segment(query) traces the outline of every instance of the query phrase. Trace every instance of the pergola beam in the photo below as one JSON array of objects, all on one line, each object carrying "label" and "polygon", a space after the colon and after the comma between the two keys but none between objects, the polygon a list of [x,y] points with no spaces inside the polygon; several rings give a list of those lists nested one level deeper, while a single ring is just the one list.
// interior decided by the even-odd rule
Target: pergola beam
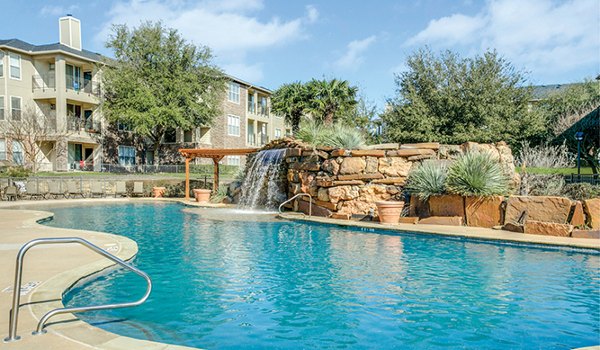
[{"label": "pergola beam", "polygon": [[217,193],[219,184],[219,163],[225,156],[234,155],[247,155],[255,152],[258,150],[250,147],[245,149],[179,149],[179,151],[184,158],[185,156],[185,167],[186,171],[185,184],[185,199],[189,200],[190,187],[189,164],[190,161],[196,158],[211,158],[213,161],[214,172],[213,187],[213,193]]}]

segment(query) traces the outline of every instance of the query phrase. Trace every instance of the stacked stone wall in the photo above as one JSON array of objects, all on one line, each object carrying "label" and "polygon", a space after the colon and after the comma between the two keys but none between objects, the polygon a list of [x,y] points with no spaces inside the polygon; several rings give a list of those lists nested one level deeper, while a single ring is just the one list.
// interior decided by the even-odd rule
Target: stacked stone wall
[{"label": "stacked stone wall", "polygon": [[[287,179],[290,198],[299,193],[309,193],[313,199],[313,214],[324,216],[342,216],[347,215],[377,213],[375,202],[383,200],[404,200],[404,188],[410,170],[420,162],[430,159],[442,162],[450,161],[465,152],[472,150],[483,150],[494,154],[505,170],[513,179],[513,188],[518,186],[519,178],[515,171],[514,160],[510,148],[503,142],[492,144],[481,144],[469,142],[462,145],[442,145],[438,143],[398,144],[373,145],[370,149],[356,150],[333,149],[324,147],[315,149],[297,143],[286,150]],[[308,198],[303,196],[293,204],[295,209],[306,211],[308,206],[304,203]],[[272,144],[271,148],[280,147]]]}]

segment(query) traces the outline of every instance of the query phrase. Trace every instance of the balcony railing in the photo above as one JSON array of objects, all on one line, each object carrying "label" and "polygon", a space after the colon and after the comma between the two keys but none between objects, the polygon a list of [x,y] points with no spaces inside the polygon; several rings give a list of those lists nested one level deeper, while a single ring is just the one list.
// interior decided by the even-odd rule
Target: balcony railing
[{"label": "balcony railing", "polygon": [[248,112],[252,114],[264,116],[266,117],[269,116],[269,108],[265,106],[258,105],[258,106],[252,103],[248,103]]},{"label": "balcony railing", "polygon": [[39,91],[56,91],[56,78],[55,74],[45,74],[43,75],[32,75],[32,92]]},{"label": "balcony railing", "polygon": [[86,93],[97,97],[101,97],[101,87],[100,83],[90,80],[83,79],[70,76],[66,76],[66,86],[67,90],[75,91],[78,93]]},{"label": "balcony railing", "polygon": [[69,116],[67,120],[67,127],[69,131],[85,131],[89,132],[94,133],[100,132],[101,128],[101,125],[99,121],[95,121],[92,116],[86,119],[82,117],[73,116]]}]

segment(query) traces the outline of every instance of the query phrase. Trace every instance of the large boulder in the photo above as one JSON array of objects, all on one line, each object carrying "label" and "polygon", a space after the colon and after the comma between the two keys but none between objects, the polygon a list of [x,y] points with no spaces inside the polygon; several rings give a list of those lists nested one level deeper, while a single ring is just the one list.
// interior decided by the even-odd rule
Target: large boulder
[{"label": "large boulder", "polygon": [[584,227],[586,223],[584,211],[583,207],[582,202],[577,201],[573,206],[572,211],[572,215],[569,223],[575,227],[583,228]]},{"label": "large boulder", "polygon": [[501,224],[501,206],[505,197],[499,196],[491,196],[487,197],[465,197],[465,206],[466,222],[468,226],[491,228]]},{"label": "large boulder", "polygon": [[356,174],[363,172],[366,168],[366,164],[365,160],[361,157],[348,157],[343,159],[339,171],[339,173],[343,175]]},{"label": "large boulder", "polygon": [[573,225],[554,223],[550,222],[546,222],[531,220],[526,220],[524,227],[524,233],[529,234],[533,234],[555,236],[569,237],[573,230]]},{"label": "large boulder", "polygon": [[379,172],[387,176],[392,177],[407,177],[413,163],[408,161],[403,158],[399,157],[388,157],[384,158],[379,158]]},{"label": "large boulder", "polygon": [[340,165],[338,163],[335,159],[328,159],[323,162],[323,163],[321,167],[322,170],[331,174],[335,176],[336,175],[338,174],[340,169]]},{"label": "large boulder", "polygon": [[586,214],[587,218],[587,224],[594,230],[600,229],[600,198],[594,198],[592,199],[584,200],[584,210]]},{"label": "large boulder", "polygon": [[505,223],[517,223],[522,215],[526,220],[530,220],[563,224],[567,223],[568,218],[571,208],[571,201],[565,197],[542,196],[510,196],[508,200],[505,215]]},{"label": "large boulder", "polygon": [[377,211],[376,206],[374,202],[371,203],[360,200],[350,200],[344,201],[338,207],[338,213],[343,214],[368,214],[373,209],[374,213],[378,212]]}]

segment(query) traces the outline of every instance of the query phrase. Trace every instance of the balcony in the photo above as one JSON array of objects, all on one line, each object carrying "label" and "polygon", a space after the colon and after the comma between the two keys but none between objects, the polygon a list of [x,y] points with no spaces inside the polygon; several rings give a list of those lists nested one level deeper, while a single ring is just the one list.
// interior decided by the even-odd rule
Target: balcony
[{"label": "balcony", "polygon": [[90,80],[86,79],[76,78],[72,76],[66,76],[66,87],[67,91],[72,91],[78,93],[83,93],[91,95],[100,98],[101,96],[101,87],[100,83]]},{"label": "balcony", "polygon": [[90,133],[101,133],[101,123],[94,120],[93,116],[86,119],[82,117],[74,116],[69,116],[67,119],[67,129],[70,131],[80,132],[82,131]]},{"label": "balcony", "polygon": [[46,74],[42,75],[32,75],[32,92],[41,91],[41,92],[52,91],[56,91],[56,78],[55,74]]},{"label": "balcony", "polygon": [[265,118],[269,118],[269,107],[268,107],[264,105],[258,105],[251,102],[248,103],[248,108],[247,110],[250,114]]}]

